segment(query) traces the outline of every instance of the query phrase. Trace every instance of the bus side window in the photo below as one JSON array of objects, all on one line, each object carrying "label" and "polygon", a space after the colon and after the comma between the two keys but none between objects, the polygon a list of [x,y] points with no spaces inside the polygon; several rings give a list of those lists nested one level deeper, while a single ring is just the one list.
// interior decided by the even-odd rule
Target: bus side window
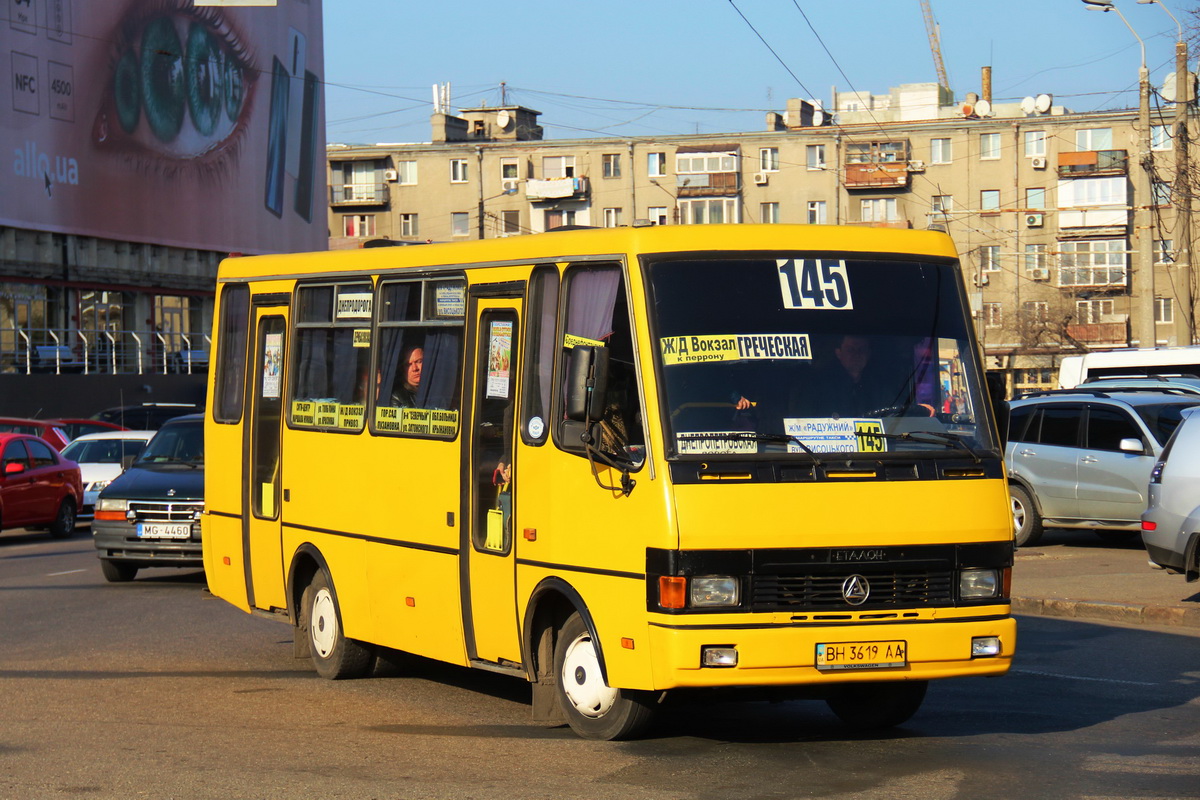
[{"label": "bus side window", "polygon": [[526,444],[538,446],[545,443],[549,431],[550,409],[552,398],[554,358],[557,351],[556,339],[559,292],[559,276],[556,267],[544,266],[535,269],[530,279],[526,312],[525,351],[527,358],[522,396],[521,437]]},{"label": "bus side window", "polygon": [[295,357],[296,368],[293,372],[291,423],[297,425],[330,428],[354,432],[363,430],[365,415],[365,389],[370,358],[370,333],[372,290],[370,282],[348,284],[301,286],[298,290]]},{"label": "bus side window", "polygon": [[235,423],[241,420],[244,401],[247,350],[249,338],[249,289],[247,285],[232,284],[224,287],[221,294],[221,307],[219,323],[219,341],[214,386],[218,387],[215,396],[214,419],[219,422]]},{"label": "bus side window", "polygon": [[[644,445],[643,417],[640,406],[630,313],[620,264],[571,266],[565,277],[565,322],[559,370],[559,395],[557,402],[562,403],[565,396],[569,351],[577,344],[606,347],[609,351],[609,366],[604,414],[598,432],[600,449],[613,452],[625,447]],[[578,423],[564,420],[560,423],[558,445],[567,451],[583,453],[580,437],[582,430]]]}]

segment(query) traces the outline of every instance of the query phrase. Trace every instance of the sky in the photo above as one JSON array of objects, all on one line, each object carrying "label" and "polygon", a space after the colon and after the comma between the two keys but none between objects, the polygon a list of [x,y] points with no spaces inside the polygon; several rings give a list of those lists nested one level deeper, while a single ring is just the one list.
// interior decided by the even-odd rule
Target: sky
[{"label": "sky", "polygon": [[[331,143],[429,142],[433,84],[451,83],[452,108],[521,104],[539,111],[545,138],[638,137],[764,130],[766,111],[783,111],[788,98],[798,97],[830,103],[833,89],[884,94],[894,85],[937,81],[920,0],[428,0],[324,0],[327,140]],[[981,68],[993,67],[993,104],[1044,93],[1073,112],[1136,107],[1140,51],[1137,36],[1143,41],[1152,84],[1158,86],[1173,69],[1178,28],[1162,7],[1115,0],[1134,33],[1115,14],[1087,7],[1081,0],[931,0],[946,68],[957,101],[981,89]],[[1163,0],[1187,30],[1195,0]]]}]

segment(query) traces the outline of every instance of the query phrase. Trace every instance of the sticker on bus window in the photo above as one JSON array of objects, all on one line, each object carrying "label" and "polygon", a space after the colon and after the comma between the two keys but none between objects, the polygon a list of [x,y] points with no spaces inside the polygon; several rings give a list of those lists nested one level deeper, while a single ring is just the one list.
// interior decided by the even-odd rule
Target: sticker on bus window
[{"label": "sticker on bus window", "polygon": [[315,418],[315,425],[322,427],[337,427],[338,423],[339,403],[335,401],[316,401]]},{"label": "sticker on bus window", "polygon": [[810,310],[853,310],[851,291],[844,261],[833,259],[779,259],[777,265],[784,308]]},{"label": "sticker on bus window", "polygon": [[466,300],[465,287],[460,285],[437,284],[434,289],[435,303],[435,315],[440,318],[463,318],[465,314]]},{"label": "sticker on bus window", "polygon": [[509,397],[510,383],[513,325],[512,321],[497,320],[490,323],[486,393],[488,399],[505,399]]},{"label": "sticker on bus window", "polygon": [[356,348],[366,348],[370,347],[371,341],[371,331],[368,327],[367,329],[353,329],[352,346]]},{"label": "sticker on bus window", "polygon": [[370,319],[372,315],[372,294],[368,292],[350,292],[339,294],[335,302],[336,320]]},{"label": "sticker on bus window", "polygon": [[430,426],[429,433],[433,435],[453,437],[457,433],[459,420],[459,415],[457,411],[440,409],[430,409]]},{"label": "sticker on bus window", "polygon": [[758,443],[756,439],[745,436],[744,432],[730,431],[716,431],[714,432],[677,432],[676,437],[676,448],[678,453],[682,455],[754,454],[758,452]]},{"label": "sticker on bus window", "polygon": [[406,407],[401,409],[400,419],[401,423],[401,432],[409,434],[428,434],[430,430],[430,410],[417,408]]},{"label": "sticker on bus window", "polygon": [[393,433],[399,433],[401,430],[401,408],[378,406],[376,410],[375,426],[378,431]]},{"label": "sticker on bus window", "polygon": [[724,361],[763,360],[808,360],[812,358],[808,335],[800,333],[786,334],[736,334],[664,337],[660,339],[660,350],[664,365],[702,363]]},{"label": "sticker on bus window", "polygon": [[365,418],[366,407],[362,404],[339,404],[338,409],[338,420],[337,427],[342,430],[350,430],[357,431],[362,429]]},{"label": "sticker on bus window", "polygon": [[564,347],[568,349],[572,349],[577,346],[582,346],[605,347],[605,342],[571,334],[564,335]]},{"label": "sticker on bus window", "polygon": [[281,395],[281,384],[283,335],[279,333],[268,333],[264,336],[263,351],[263,370],[261,394],[262,399],[279,399]]},{"label": "sticker on bus window", "polygon": [[[878,435],[883,432],[882,421],[878,419],[846,418],[784,418],[784,430],[787,435],[794,437],[810,450],[817,453],[846,452],[881,453],[887,450],[886,439]],[[805,448],[791,441],[788,445],[789,452],[803,452]]]}]

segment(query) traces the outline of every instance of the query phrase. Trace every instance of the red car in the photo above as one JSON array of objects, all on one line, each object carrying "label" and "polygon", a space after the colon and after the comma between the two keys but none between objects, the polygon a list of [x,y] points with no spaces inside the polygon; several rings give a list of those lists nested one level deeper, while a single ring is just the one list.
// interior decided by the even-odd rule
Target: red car
[{"label": "red car", "polygon": [[82,502],[82,486],[80,468],[76,462],[64,459],[44,440],[35,436],[17,433],[0,433],[0,529],[39,527],[48,527],[52,537],[63,538],[70,536],[76,525],[77,512]]},{"label": "red car", "polygon": [[45,420],[9,417],[0,417],[0,433],[20,433],[42,438],[53,446],[55,450],[60,451],[71,441],[70,435],[53,420]]},{"label": "red car", "polygon": [[71,441],[73,441],[81,436],[88,434],[129,430],[127,428],[115,423],[93,419],[71,418],[58,418],[45,421],[65,431]]}]

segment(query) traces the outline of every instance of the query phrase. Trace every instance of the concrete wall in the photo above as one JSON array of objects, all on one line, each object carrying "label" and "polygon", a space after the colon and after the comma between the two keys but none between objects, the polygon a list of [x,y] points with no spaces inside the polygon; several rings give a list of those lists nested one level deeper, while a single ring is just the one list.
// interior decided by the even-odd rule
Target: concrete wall
[{"label": "concrete wall", "polygon": [[149,402],[189,402],[205,405],[206,375],[0,375],[0,416],[49,418],[60,417],[88,417],[105,408]]}]

